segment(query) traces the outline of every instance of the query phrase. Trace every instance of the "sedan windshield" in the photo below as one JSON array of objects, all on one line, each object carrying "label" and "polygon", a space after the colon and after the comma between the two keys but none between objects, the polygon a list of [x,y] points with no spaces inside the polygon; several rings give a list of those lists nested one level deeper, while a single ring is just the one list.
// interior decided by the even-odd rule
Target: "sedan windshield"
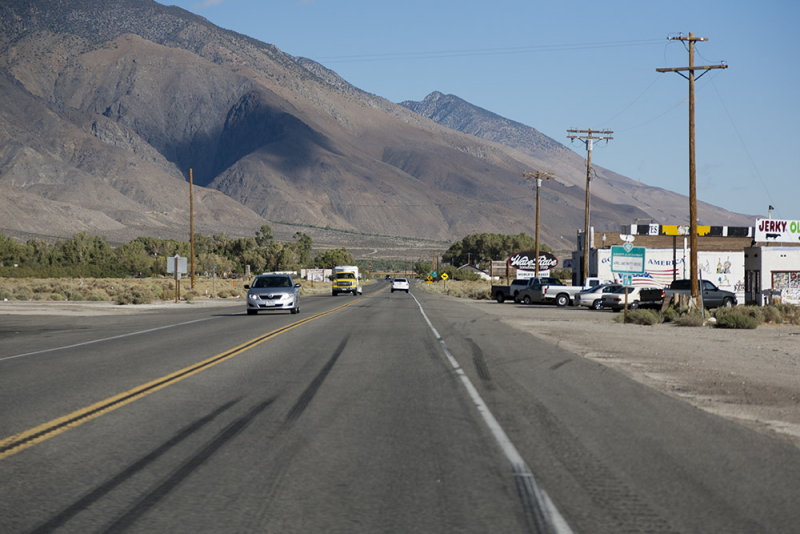
[{"label": "sedan windshield", "polygon": [[293,287],[290,278],[286,277],[261,277],[256,279],[252,287],[255,288],[266,288],[289,287]]}]

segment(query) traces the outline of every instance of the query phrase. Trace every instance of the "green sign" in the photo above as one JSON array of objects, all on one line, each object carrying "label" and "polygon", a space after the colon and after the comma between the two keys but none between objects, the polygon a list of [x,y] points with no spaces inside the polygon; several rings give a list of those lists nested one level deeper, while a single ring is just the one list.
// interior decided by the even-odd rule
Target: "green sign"
[{"label": "green sign", "polygon": [[645,247],[634,247],[627,244],[624,246],[611,246],[611,273],[642,274],[645,272]]}]

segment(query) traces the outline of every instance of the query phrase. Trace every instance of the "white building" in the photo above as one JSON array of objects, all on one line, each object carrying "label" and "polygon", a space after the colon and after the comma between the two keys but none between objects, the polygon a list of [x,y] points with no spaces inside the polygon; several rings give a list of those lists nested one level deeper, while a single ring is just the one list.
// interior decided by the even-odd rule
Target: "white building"
[{"label": "white building", "polygon": [[[734,292],[739,302],[744,302],[745,292],[745,260],[743,251],[702,251],[698,251],[699,278],[709,280],[721,289]],[[645,272],[640,275],[633,275],[633,286],[647,286],[666,287],[675,279],[690,279],[690,249],[649,249],[645,250]],[[590,259],[590,273],[595,272],[600,279],[610,279],[621,283],[621,276],[611,272],[611,249],[598,249],[591,252]]]},{"label": "white building", "polygon": [[744,255],[745,283],[745,304],[766,304],[771,296],[780,296],[782,302],[791,304],[800,305],[800,247],[788,247],[766,246],[745,248]]}]

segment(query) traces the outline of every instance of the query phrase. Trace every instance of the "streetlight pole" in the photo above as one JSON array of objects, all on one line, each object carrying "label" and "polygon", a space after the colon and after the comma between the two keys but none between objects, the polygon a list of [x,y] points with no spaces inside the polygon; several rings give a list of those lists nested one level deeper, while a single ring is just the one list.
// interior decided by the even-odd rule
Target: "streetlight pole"
[{"label": "streetlight pole", "polygon": [[553,176],[550,173],[539,171],[527,172],[523,173],[523,179],[536,179],[536,207],[535,230],[535,277],[539,278],[540,260],[540,246],[539,233],[540,211],[540,192],[543,179],[549,179]]}]

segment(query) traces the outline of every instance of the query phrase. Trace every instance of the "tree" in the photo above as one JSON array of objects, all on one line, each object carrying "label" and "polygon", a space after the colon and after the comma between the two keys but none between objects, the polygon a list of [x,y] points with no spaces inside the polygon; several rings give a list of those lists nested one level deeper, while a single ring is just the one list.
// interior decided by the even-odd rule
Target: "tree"
[{"label": "tree", "polygon": [[[457,266],[463,265],[469,262],[473,264],[486,263],[492,260],[504,259],[516,252],[535,249],[535,239],[523,233],[512,235],[482,233],[469,235],[457,242],[452,244],[442,256],[444,262]],[[552,252],[551,248],[542,244],[540,250],[546,252]]]},{"label": "tree", "polygon": [[313,262],[314,266],[320,268],[332,268],[337,265],[350,265],[354,264],[354,260],[352,254],[348,252],[345,248],[341,248],[337,249],[329,249],[317,254]]},{"label": "tree", "polygon": [[260,247],[264,247],[268,245],[274,238],[272,230],[270,226],[266,225],[262,225],[256,233],[255,242]]},{"label": "tree", "polygon": [[310,264],[311,260],[312,238],[303,232],[296,232],[293,237],[296,240],[295,245],[295,249],[297,253],[299,266],[306,266]]}]

